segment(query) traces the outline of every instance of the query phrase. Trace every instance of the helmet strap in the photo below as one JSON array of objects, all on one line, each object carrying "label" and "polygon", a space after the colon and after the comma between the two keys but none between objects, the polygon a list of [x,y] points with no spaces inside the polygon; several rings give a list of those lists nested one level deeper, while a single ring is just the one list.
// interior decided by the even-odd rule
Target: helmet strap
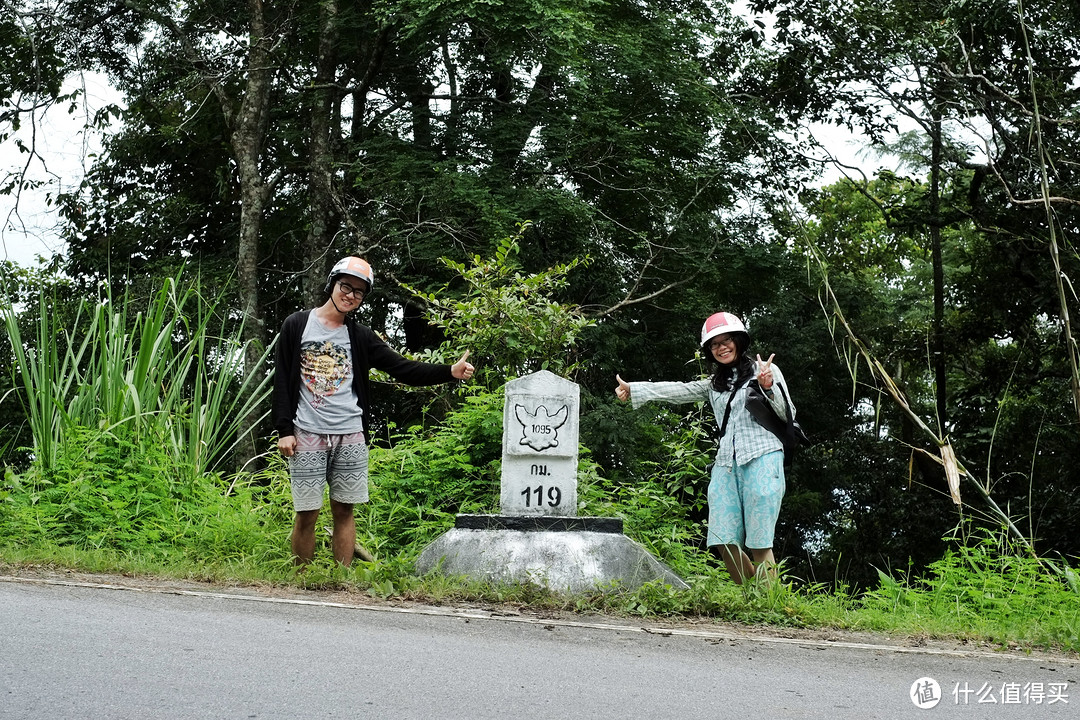
[{"label": "helmet strap", "polygon": [[341,310],[337,305],[334,299],[333,294],[333,287],[336,282],[331,282],[329,286],[330,287],[329,300],[334,307],[337,312],[343,316],[347,316],[348,312]]}]

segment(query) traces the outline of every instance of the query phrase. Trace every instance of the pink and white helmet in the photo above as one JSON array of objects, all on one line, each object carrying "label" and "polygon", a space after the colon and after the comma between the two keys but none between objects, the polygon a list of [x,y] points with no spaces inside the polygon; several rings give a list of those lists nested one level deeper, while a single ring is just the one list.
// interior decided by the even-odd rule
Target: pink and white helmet
[{"label": "pink and white helmet", "polygon": [[710,339],[718,335],[739,332],[745,334],[749,337],[749,333],[741,320],[736,316],[730,313],[724,312],[718,312],[708,317],[702,327],[701,332],[701,340],[700,344],[704,346],[708,343]]}]

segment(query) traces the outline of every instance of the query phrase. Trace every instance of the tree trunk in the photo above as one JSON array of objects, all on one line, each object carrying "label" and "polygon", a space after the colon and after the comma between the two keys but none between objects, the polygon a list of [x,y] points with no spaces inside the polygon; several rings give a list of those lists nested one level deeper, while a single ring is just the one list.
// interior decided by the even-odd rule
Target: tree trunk
[{"label": "tree trunk", "polygon": [[[248,67],[244,93],[231,131],[230,142],[237,164],[241,201],[241,214],[237,260],[237,281],[241,297],[241,307],[244,324],[243,338],[247,344],[245,359],[245,374],[252,374],[266,346],[266,329],[259,302],[259,244],[264,211],[270,188],[262,174],[260,162],[264,146],[272,75],[269,59],[269,46],[262,0],[247,0],[250,16]],[[247,432],[238,447],[238,465],[242,466],[256,455],[254,440],[257,430],[253,416]]]},{"label": "tree trunk", "polygon": [[330,263],[337,259],[332,254],[334,231],[331,131],[332,122],[337,116],[336,107],[337,93],[333,87],[337,74],[338,0],[322,0],[320,11],[319,53],[317,62],[314,97],[311,103],[308,188],[309,202],[308,212],[309,224],[303,245],[303,252],[306,268],[302,281],[303,298],[312,307],[319,303]]},{"label": "tree trunk", "polygon": [[936,410],[939,432],[942,437],[948,437],[947,420],[947,377],[944,341],[944,283],[941,222],[940,178],[942,167],[942,121],[941,112],[935,100],[931,108],[931,135],[930,216],[929,228],[932,251],[933,297],[933,323],[931,335],[931,353],[936,389]]},{"label": "tree trunk", "polygon": [[[165,13],[132,0],[123,0],[123,4],[175,34],[193,68],[201,74],[201,80],[217,99],[230,134],[229,143],[236,163],[241,202],[241,213],[236,266],[236,273],[243,323],[243,339],[246,343],[245,374],[252,375],[267,345],[267,334],[259,300],[259,248],[264,210],[273,185],[263,177],[261,163],[265,140],[273,72],[270,62],[271,39],[268,35],[263,0],[247,0],[249,16],[249,32],[246,76],[242,95],[238,104],[218,75],[203,69],[212,66],[197,43],[193,42],[180,23]],[[256,455],[254,440],[257,430],[253,413],[246,433],[239,441],[237,466],[242,467]]]}]

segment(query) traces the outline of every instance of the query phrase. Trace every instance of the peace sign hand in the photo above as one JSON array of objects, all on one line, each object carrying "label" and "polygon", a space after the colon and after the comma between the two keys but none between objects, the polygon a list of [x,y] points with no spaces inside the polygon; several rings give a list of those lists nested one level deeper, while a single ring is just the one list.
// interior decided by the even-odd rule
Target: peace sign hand
[{"label": "peace sign hand", "polygon": [[764,390],[768,390],[772,388],[773,384],[773,377],[771,369],[771,364],[775,356],[773,352],[766,361],[762,360],[760,354],[756,356],[758,367],[758,372],[757,379],[760,387]]}]

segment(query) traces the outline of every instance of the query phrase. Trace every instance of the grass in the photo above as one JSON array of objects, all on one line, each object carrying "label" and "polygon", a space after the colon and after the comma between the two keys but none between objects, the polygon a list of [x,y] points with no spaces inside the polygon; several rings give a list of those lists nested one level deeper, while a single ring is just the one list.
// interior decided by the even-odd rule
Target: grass
[{"label": "grass", "polygon": [[[450,516],[399,532],[396,537],[376,537],[387,524],[416,522],[417,515],[404,515],[383,492],[373,493],[373,501],[360,512],[360,540],[378,548],[376,561],[343,568],[333,562],[324,530],[317,535],[325,544],[314,563],[299,573],[293,566],[287,550],[292,515],[282,466],[272,464],[265,474],[236,485],[212,478],[190,496],[186,509],[171,507],[172,523],[150,522],[151,527],[166,526],[169,532],[103,536],[91,526],[77,534],[54,529],[64,503],[42,501],[49,488],[12,487],[25,480],[8,471],[0,496],[0,562],[12,568],[53,567],[88,572],[314,590],[334,590],[434,604],[471,603],[509,605],[541,612],[556,611],[680,621],[725,622],[779,628],[828,629],[990,644],[1002,648],[1080,653],[1080,597],[1072,571],[1062,564],[1053,572],[1039,561],[1003,553],[999,538],[961,541],[922,578],[897,578],[882,572],[879,586],[861,594],[802,582],[782,574],[779,582],[735,586],[718,567],[699,553],[683,553],[693,562],[674,567],[691,585],[686,591],[651,583],[635,590],[607,588],[576,595],[563,594],[532,584],[495,584],[434,574],[420,578],[412,573],[418,552],[453,522]],[[28,507],[12,500],[13,490],[40,499]],[[100,510],[106,500],[84,494],[83,499]]]},{"label": "grass", "polygon": [[[282,555],[277,562],[220,559],[209,563],[197,562],[180,554],[147,558],[136,553],[55,546],[0,545],[0,565],[11,569],[62,568],[85,572],[185,580],[236,585],[289,587],[306,590],[335,590],[382,598],[438,604],[466,603],[507,605],[539,612],[556,611],[640,618],[676,622],[689,620],[795,629],[826,629],[987,644],[1002,648],[1079,653],[1077,600],[1047,586],[1038,593],[1058,606],[1034,606],[1027,590],[1000,599],[999,613],[977,616],[957,597],[933,587],[921,591],[908,587],[900,604],[883,604],[879,590],[860,597],[782,582],[770,585],[734,586],[718,569],[714,575],[688,578],[691,588],[685,591],[651,583],[636,590],[602,589],[576,595],[561,594],[533,584],[494,584],[437,575],[418,577],[411,573],[411,562],[404,558],[356,564],[347,570],[329,560],[329,553],[300,573]],[[282,549],[287,542],[285,529],[277,534]]]},{"label": "grass", "polygon": [[[480,386],[463,389],[439,422],[397,430],[392,449],[372,449],[372,502],[358,509],[358,538],[379,560],[340,568],[325,547],[303,573],[295,570],[288,550],[292,516],[286,467],[279,456],[269,450],[258,473],[224,474],[230,448],[253,408],[266,405],[266,373],[259,367],[246,376],[236,361],[245,349],[195,288],[184,289],[175,278],[167,282],[142,313],[128,315],[129,299],[87,305],[72,333],[42,298],[32,342],[25,341],[14,308],[0,306],[12,352],[17,396],[34,438],[26,469],[4,466],[0,486],[0,568],[57,567],[89,572],[351,592],[432,603],[495,603],[546,611],[582,612],[677,621],[690,619],[789,628],[823,628],[992,643],[1001,646],[1080,653],[1080,588],[1070,563],[1032,559],[1008,544],[1006,534],[952,537],[949,552],[920,577],[881,573],[878,586],[864,592],[804,582],[782,573],[780,581],[737,586],[698,547],[702,528],[692,520],[684,497],[701,470],[691,467],[700,431],[692,427],[664,439],[664,460],[632,483],[617,484],[605,479],[582,447],[578,475],[582,514],[623,517],[628,533],[689,582],[687,591],[654,584],[631,590],[610,587],[576,595],[561,594],[533,584],[495,584],[431,575],[417,578],[412,567],[423,548],[451,526],[456,513],[497,513],[503,395]],[[326,512],[317,536],[325,539]]]}]

